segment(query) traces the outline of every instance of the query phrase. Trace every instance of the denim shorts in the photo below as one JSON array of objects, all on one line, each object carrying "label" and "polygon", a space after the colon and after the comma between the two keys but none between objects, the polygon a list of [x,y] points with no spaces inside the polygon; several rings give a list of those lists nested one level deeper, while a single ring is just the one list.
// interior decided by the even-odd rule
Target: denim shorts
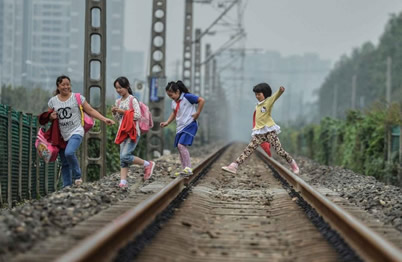
[{"label": "denim shorts", "polygon": [[132,154],[134,151],[137,145],[140,138],[140,136],[137,136],[136,142],[135,142],[129,138],[128,138],[121,143],[120,146],[120,166],[123,168],[128,167],[133,164],[134,159],[134,155]]}]

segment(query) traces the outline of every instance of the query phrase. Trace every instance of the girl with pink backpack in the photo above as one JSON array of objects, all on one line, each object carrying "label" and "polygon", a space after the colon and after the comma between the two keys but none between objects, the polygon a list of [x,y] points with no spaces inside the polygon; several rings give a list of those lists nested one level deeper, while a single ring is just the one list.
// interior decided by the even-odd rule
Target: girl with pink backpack
[{"label": "girl with pink backpack", "polygon": [[141,112],[140,102],[134,97],[129,81],[126,77],[121,76],[114,81],[114,85],[116,92],[122,97],[116,100],[115,106],[112,107],[112,112],[113,116],[119,123],[119,129],[115,139],[115,143],[120,145],[120,166],[121,166],[119,187],[124,188],[128,187],[127,177],[129,166],[133,164],[139,165],[144,167],[144,180],[148,180],[152,175],[155,165],[154,161],[147,161],[133,155],[133,153],[139,141],[141,134],[144,130],[140,128],[140,124],[142,116]]}]

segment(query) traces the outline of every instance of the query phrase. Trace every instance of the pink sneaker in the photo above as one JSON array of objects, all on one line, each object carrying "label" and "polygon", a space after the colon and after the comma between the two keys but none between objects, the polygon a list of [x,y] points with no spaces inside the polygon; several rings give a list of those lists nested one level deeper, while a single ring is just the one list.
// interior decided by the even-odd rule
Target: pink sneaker
[{"label": "pink sneaker", "polygon": [[144,169],[144,180],[147,180],[152,176],[155,165],[155,164],[153,161],[149,161],[150,164],[146,167]]},{"label": "pink sneaker", "polygon": [[121,188],[128,188],[128,184],[120,183],[119,186]]},{"label": "pink sneaker", "polygon": [[299,174],[300,170],[299,172],[299,168],[295,161],[296,160],[292,160],[291,165],[290,163],[293,172],[296,174]]},{"label": "pink sneaker", "polygon": [[228,166],[226,166],[222,167],[222,170],[235,174],[237,173],[238,164],[237,164],[234,162],[233,162]]}]

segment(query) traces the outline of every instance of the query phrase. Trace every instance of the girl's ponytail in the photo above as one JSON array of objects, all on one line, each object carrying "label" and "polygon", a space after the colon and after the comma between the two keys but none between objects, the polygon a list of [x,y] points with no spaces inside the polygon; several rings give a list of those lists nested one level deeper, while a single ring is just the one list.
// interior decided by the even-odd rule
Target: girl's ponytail
[{"label": "girl's ponytail", "polygon": [[182,94],[183,93],[189,93],[189,91],[187,87],[185,86],[183,82],[179,80],[179,81],[176,82],[176,83],[178,87]]},{"label": "girl's ponytail", "polygon": [[183,82],[179,80],[179,81],[176,82],[172,81],[168,83],[165,89],[167,91],[177,92],[178,89],[181,93],[189,93],[189,91],[187,87],[185,86]]},{"label": "girl's ponytail", "polygon": [[130,86],[128,86],[127,90],[128,88],[128,92],[130,95],[134,95],[133,94],[132,90]]}]

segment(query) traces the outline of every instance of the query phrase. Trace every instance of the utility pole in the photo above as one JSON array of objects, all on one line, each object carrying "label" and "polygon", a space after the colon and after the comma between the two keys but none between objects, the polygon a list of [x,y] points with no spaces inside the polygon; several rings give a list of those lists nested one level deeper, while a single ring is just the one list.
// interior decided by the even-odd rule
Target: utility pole
[{"label": "utility pole", "polygon": [[[86,0],[85,37],[84,64],[84,96],[89,104],[91,101],[91,90],[93,87],[93,91],[100,90],[100,100],[99,107],[93,107],[103,115],[106,115],[106,106],[105,102],[106,90],[105,78],[106,74],[106,0]],[[94,165],[99,167],[99,176],[102,177],[106,175],[106,127],[105,123],[101,122],[99,131],[90,130],[83,138],[82,153],[82,177],[86,182],[89,165]],[[88,150],[88,142],[94,143],[93,142],[98,141],[100,150],[98,156],[90,156]],[[94,50],[93,46],[97,46],[92,42],[97,40],[100,42],[100,46],[99,50]],[[99,25],[99,27],[95,27],[92,25]]]},{"label": "utility pole", "polygon": [[162,155],[164,146],[163,131],[159,124],[164,120],[164,101],[165,93],[164,89],[166,85],[165,68],[166,24],[166,0],[153,0],[152,20],[151,31],[152,31],[151,38],[151,50],[149,74],[149,108],[152,113],[154,123],[154,127],[146,134],[147,142],[147,158],[153,158]]},{"label": "utility pole", "polygon": [[[194,76],[193,89],[194,94],[199,95],[201,95],[201,39],[198,37],[201,33],[201,29],[196,29],[195,33],[196,37],[195,45],[194,60]],[[199,146],[201,145],[202,137],[196,137],[194,142],[195,146]],[[204,115],[201,115],[199,119],[201,126],[205,126],[205,120]]]},{"label": "utility pole", "polygon": [[[386,80],[386,104],[387,108],[390,106],[391,102],[391,96],[392,76],[392,59],[389,55],[386,62],[387,63]],[[392,127],[388,125],[387,124],[386,129],[387,153],[387,158],[388,162],[391,162],[392,148]]]},{"label": "utility pole", "polygon": [[[212,76],[211,93],[210,97],[211,103],[213,107],[209,116],[209,120],[210,120],[209,124],[212,128],[212,125],[216,127],[217,121],[217,115],[212,113],[216,108],[215,108],[217,101],[216,97],[218,89],[218,80],[217,82],[218,77],[217,66],[217,61],[215,57],[213,60],[212,58]],[[218,129],[215,128],[211,129],[210,140],[215,141],[217,137],[217,130]]]},{"label": "utility pole", "polygon": [[357,78],[355,73],[352,77],[352,86],[351,103],[351,107],[354,111],[356,108],[356,78]]},{"label": "utility pole", "polygon": [[182,77],[183,81],[187,88],[191,89],[192,83],[192,45],[193,39],[192,40],[193,29],[193,0],[186,0],[185,5],[185,10],[184,33],[184,38],[183,61],[183,73]]},{"label": "utility pole", "polygon": [[201,38],[198,37],[201,33],[201,29],[196,29],[195,33],[196,37],[195,45],[194,60],[194,85],[193,92],[198,95],[201,95]]},{"label": "utility pole", "polygon": [[338,100],[337,102],[338,98],[338,85],[336,84],[334,85],[333,98],[333,103],[332,112],[333,118],[336,118],[337,116],[337,110]]},{"label": "utility pole", "polygon": [[389,55],[387,58],[387,63],[386,80],[386,98],[387,106],[389,106],[391,102],[391,98],[392,82],[392,59]]},{"label": "utility pole", "polygon": [[[204,72],[204,83],[202,95],[205,99],[207,101],[209,101],[210,97],[211,89],[211,85],[210,66],[210,62],[206,62],[208,63],[205,63]],[[210,117],[211,111],[210,109],[207,105],[204,109],[205,113],[204,114],[204,125],[202,125],[203,133],[203,142],[209,143],[210,139],[210,128],[212,123],[211,120],[211,115]],[[211,52],[211,48],[210,44],[206,44],[205,49],[205,59],[209,56]]]}]

